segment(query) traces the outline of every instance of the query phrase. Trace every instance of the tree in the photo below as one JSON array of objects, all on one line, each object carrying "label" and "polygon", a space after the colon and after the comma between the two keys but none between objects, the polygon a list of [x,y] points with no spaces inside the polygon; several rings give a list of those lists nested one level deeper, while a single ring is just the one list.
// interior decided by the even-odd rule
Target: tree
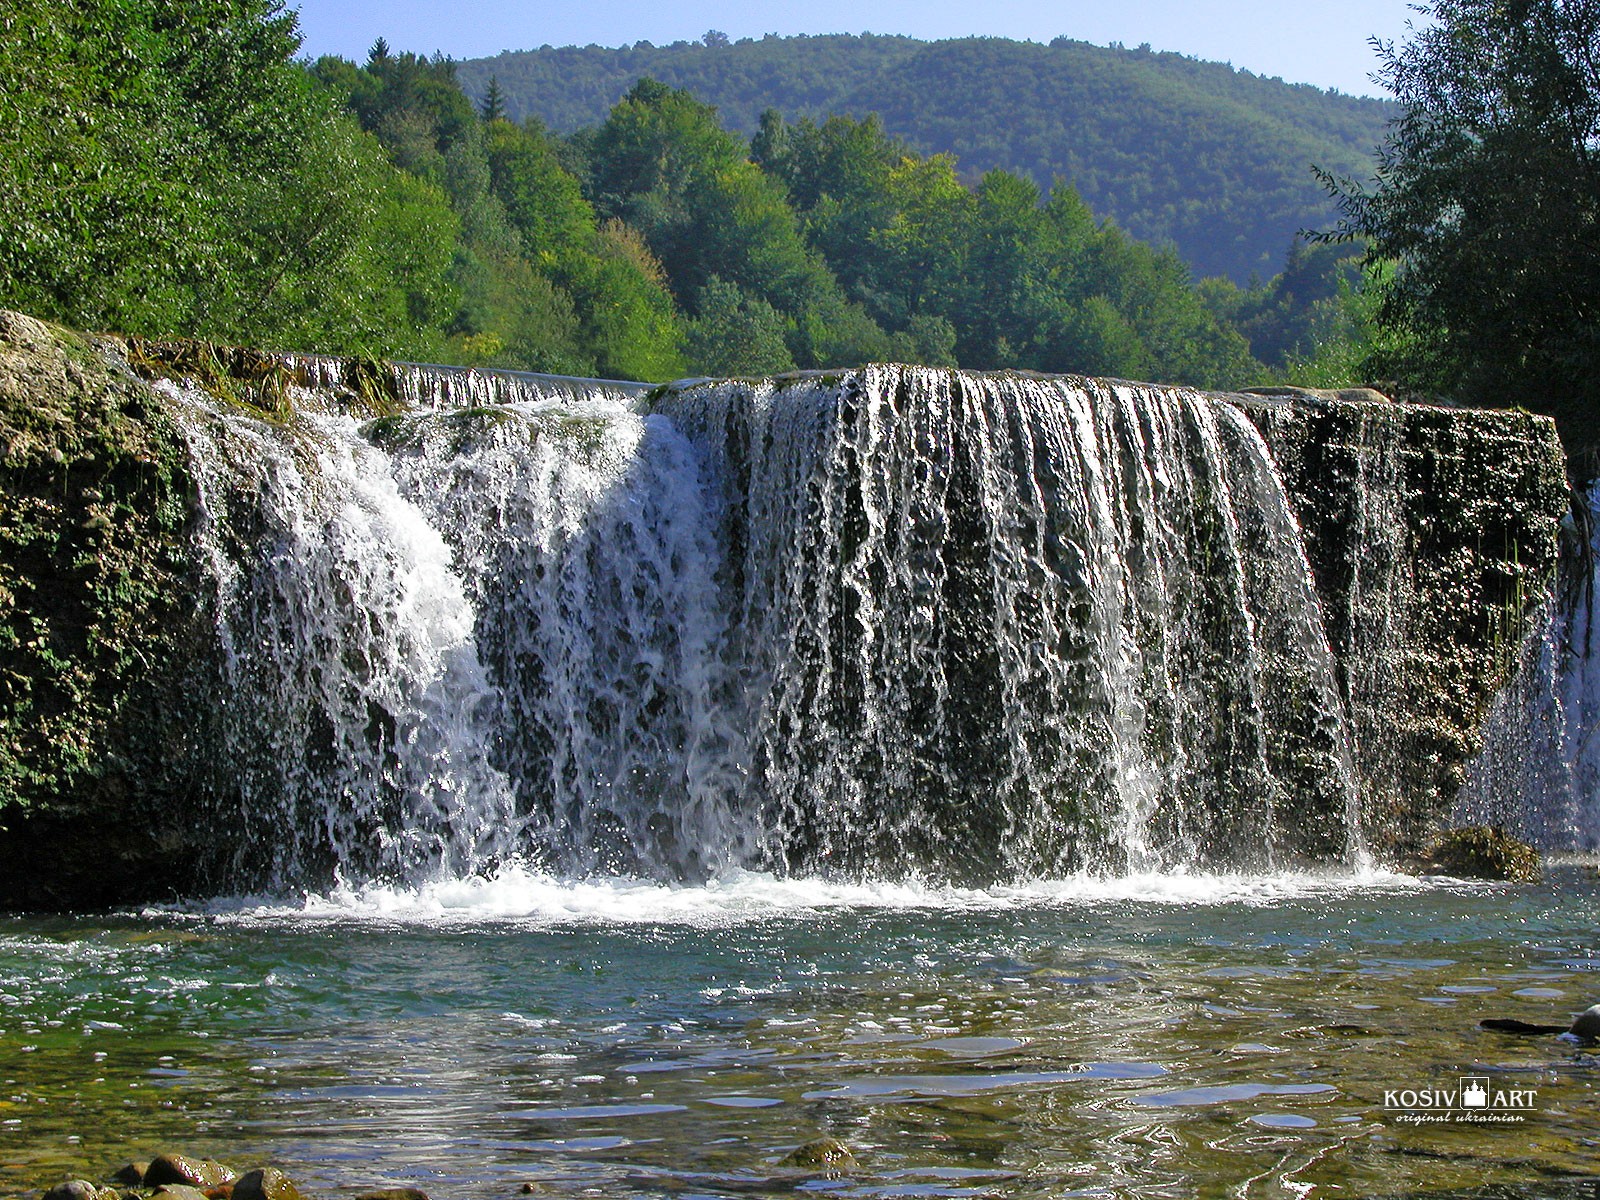
[{"label": "tree", "polygon": [[793,370],[795,365],[784,341],[784,319],[769,303],[740,289],[737,285],[712,276],[698,298],[699,315],[690,323],[689,356],[692,368],[712,376],[764,374]]},{"label": "tree", "polygon": [[1382,293],[1379,320],[1398,347],[1373,365],[1408,385],[1479,403],[1519,404],[1555,414],[1570,448],[1600,444],[1600,48],[1600,0],[1437,0],[1420,11],[1432,19],[1403,45],[1380,44],[1381,80],[1405,107],[1378,156],[1375,180],[1364,185],[1323,175],[1343,209],[1343,221],[1325,239],[1364,237],[1369,241],[1368,264],[1393,263]]},{"label": "tree", "polygon": [[508,119],[504,97],[496,76],[491,76],[484,98],[480,106],[480,113],[485,124]]}]

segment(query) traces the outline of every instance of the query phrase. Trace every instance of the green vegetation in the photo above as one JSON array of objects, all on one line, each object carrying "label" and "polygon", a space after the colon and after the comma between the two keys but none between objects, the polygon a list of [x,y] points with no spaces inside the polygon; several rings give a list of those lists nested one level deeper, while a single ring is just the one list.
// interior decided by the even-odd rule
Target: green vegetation
[{"label": "green vegetation", "polygon": [[1441,392],[1474,403],[1524,406],[1555,415],[1571,452],[1600,446],[1600,159],[1600,0],[1439,0],[1421,11],[1432,20],[1403,47],[1385,47],[1382,80],[1406,108],[1380,155],[1377,181],[1371,188],[1329,178],[1343,205],[1344,221],[1333,238],[1364,238],[1370,243],[1369,262],[1388,265],[1376,319],[1388,339],[1367,365],[1414,389]]},{"label": "green vegetation", "polygon": [[[0,825],[32,805],[46,805],[63,818],[107,796],[125,797],[137,778],[156,786],[185,754],[185,688],[162,667],[180,656],[188,618],[190,479],[181,437],[141,383],[108,370],[100,354],[76,338],[18,314],[0,314],[0,590]],[[125,722],[127,713],[169,714],[172,721]]]},{"label": "green vegetation", "polygon": [[[451,61],[395,52],[380,38],[364,63],[299,60],[295,18],[275,0],[144,0],[18,0],[0,20],[0,151],[11,168],[0,182],[0,303],[68,324],[146,337],[187,336],[222,342],[656,381],[683,376],[835,368],[882,360],[1116,375],[1223,388],[1344,369],[1352,359],[1322,345],[1348,341],[1337,289],[1348,264],[1338,254],[1298,251],[1289,275],[1242,290],[1220,278],[1198,287],[1176,249],[1153,249],[1095,214],[1081,190],[994,168],[974,181],[951,153],[919,154],[875,117],[789,120],[766,109],[750,141],[724,127],[717,109],[689,91],[639,78],[592,125],[560,138],[532,118],[515,125],[516,86],[497,76],[475,105]],[[824,62],[839,47],[950,53],[901,39],[804,39]],[[981,42],[970,53],[1022,53],[1013,43]],[[1176,58],[1168,67],[1206,78],[1202,65]]]},{"label": "green vegetation", "polygon": [[1174,54],[1092,45],[1060,37],[1047,46],[992,37],[930,42],[868,34],[651,45],[544,48],[460,63],[457,72],[470,95],[484,96],[492,79],[512,120],[535,116],[563,134],[595,125],[641,76],[657,79],[715,105],[729,128],[755,135],[762,112],[771,107],[792,120],[875,114],[919,154],[953,153],[970,183],[996,168],[1027,176],[1045,191],[1064,179],[1093,209],[1144,241],[1173,245],[1199,275],[1226,275],[1240,284],[1275,273],[1295,232],[1329,225],[1336,211],[1309,172],[1311,163],[1342,174],[1361,170],[1397,109],[1384,101],[1340,95]]}]

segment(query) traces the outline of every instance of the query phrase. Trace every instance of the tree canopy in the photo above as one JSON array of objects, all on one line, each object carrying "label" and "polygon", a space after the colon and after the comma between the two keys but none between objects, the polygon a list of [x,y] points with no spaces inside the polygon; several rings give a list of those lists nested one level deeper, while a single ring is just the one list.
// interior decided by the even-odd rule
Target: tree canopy
[{"label": "tree canopy", "polygon": [[1376,180],[1369,186],[1330,178],[1345,217],[1331,236],[1366,238],[1372,262],[1392,264],[1377,317],[1395,337],[1376,367],[1410,386],[1481,403],[1520,404],[1556,415],[1569,448],[1600,446],[1600,23],[1600,0],[1438,0],[1419,11],[1429,20],[1402,45],[1381,45],[1382,80],[1404,107],[1379,156]]},{"label": "tree canopy", "polygon": [[[1215,281],[1198,287],[1177,251],[1147,246],[1095,213],[1079,189],[996,168],[975,179],[952,153],[920,153],[873,116],[787,119],[768,110],[748,142],[698,95],[649,78],[637,79],[596,125],[559,137],[535,119],[512,122],[510,92],[497,83],[475,104],[450,60],[395,50],[380,36],[363,62],[300,59],[296,17],[274,0],[13,0],[0,14],[0,302],[83,327],[651,381],[680,376],[844,367],[885,360],[1107,374],[1237,388],[1268,377],[1241,331],[1251,329],[1262,345],[1310,329],[1301,310]],[[701,49],[736,60],[741,47],[709,35]]]},{"label": "tree canopy", "polygon": [[664,45],[545,47],[459,63],[459,74],[470,95],[483,97],[492,77],[513,119],[535,116],[563,135],[595,125],[641,76],[657,79],[716,107],[725,126],[751,137],[769,107],[794,120],[875,114],[918,155],[954,154],[969,184],[996,167],[1029,178],[1044,191],[1063,178],[1098,212],[1143,241],[1169,243],[1201,275],[1224,274],[1243,286],[1253,273],[1274,274],[1295,231],[1332,222],[1336,208],[1309,173],[1310,163],[1349,173],[1365,162],[1396,109],[1384,101],[1342,95],[1176,54],[1056,39],[1048,45],[993,37],[935,41],[867,34],[740,39],[729,45],[685,41]]}]

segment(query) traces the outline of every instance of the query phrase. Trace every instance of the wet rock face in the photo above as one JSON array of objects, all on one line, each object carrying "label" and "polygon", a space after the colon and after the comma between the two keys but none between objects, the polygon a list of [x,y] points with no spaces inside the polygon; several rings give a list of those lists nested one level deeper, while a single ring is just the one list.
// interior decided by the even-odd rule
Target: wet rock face
[{"label": "wet rock face", "polygon": [[112,366],[94,345],[22,315],[0,312],[0,855],[11,865],[0,873],[0,907],[91,908],[128,895],[127,882],[159,862],[172,830],[183,828],[186,763],[194,727],[179,671],[194,618],[187,532],[190,487],[182,441],[149,386]]},{"label": "wet rock face", "polygon": [[1518,652],[1554,582],[1559,522],[1569,503],[1562,450],[1550,419],[1514,410],[1475,410],[1393,403],[1372,392],[1281,391],[1237,401],[1258,426],[1272,450],[1299,521],[1348,707],[1355,759],[1360,768],[1363,825],[1370,848],[1387,858],[1415,855],[1444,824],[1479,743],[1489,704],[1516,668]]}]

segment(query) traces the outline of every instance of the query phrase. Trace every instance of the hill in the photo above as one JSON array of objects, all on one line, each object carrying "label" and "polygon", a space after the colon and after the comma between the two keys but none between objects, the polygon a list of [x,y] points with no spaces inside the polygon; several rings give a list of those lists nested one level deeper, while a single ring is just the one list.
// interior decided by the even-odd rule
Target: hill
[{"label": "hill", "polygon": [[997,167],[1028,175],[1045,188],[1059,177],[1072,182],[1092,207],[1143,240],[1173,244],[1198,275],[1225,275],[1239,282],[1277,272],[1296,230],[1331,226],[1335,208],[1310,173],[1311,164],[1364,178],[1393,106],[1385,101],[1341,95],[1178,55],[1059,39],[1048,45],[989,37],[935,42],[868,34],[765,38],[724,44],[546,47],[458,63],[458,76],[468,93],[479,98],[495,77],[513,120],[535,116],[560,133],[596,124],[637,79],[645,75],[688,90],[717,107],[726,126],[749,135],[768,106],[793,118],[879,113],[887,130],[921,153],[954,152],[969,179]]}]

